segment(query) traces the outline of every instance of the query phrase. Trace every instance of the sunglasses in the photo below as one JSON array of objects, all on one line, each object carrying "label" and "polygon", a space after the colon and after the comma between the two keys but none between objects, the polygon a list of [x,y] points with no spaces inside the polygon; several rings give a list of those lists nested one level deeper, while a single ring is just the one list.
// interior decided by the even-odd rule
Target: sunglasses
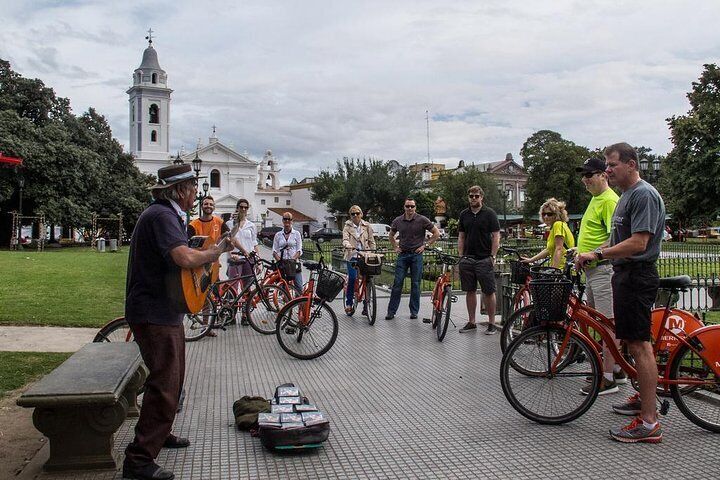
[{"label": "sunglasses", "polygon": [[249,209],[249,207],[247,206],[238,206],[237,209],[240,210],[240,209],[245,210]]},{"label": "sunglasses", "polygon": [[553,216],[556,214],[553,212],[542,212],[542,216]]},{"label": "sunglasses", "polygon": [[481,197],[483,195],[477,194],[469,194],[468,197],[470,198],[474,198],[476,199]]},{"label": "sunglasses", "polygon": [[586,172],[582,174],[582,177],[588,179],[593,177],[593,176],[602,172],[597,171],[595,172]]},{"label": "sunglasses", "polygon": [[362,214],[359,212],[351,212],[351,216],[358,216]]},{"label": "sunglasses", "polygon": [[289,218],[283,218],[282,221],[285,222],[290,222],[293,220]]},{"label": "sunglasses", "polygon": [[417,207],[414,205],[405,205],[404,208],[407,209],[412,209]]}]

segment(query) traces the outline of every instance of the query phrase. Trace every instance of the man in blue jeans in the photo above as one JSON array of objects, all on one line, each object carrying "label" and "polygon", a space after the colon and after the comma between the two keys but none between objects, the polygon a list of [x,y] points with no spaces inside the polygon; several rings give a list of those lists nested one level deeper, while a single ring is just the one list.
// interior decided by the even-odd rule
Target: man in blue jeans
[{"label": "man in blue jeans", "polygon": [[[440,235],[438,228],[426,217],[416,213],[416,203],[414,199],[407,198],[404,203],[404,213],[393,220],[389,234],[389,239],[393,248],[398,255],[395,266],[395,276],[387,313],[385,319],[390,320],[394,318],[399,306],[403,284],[409,269],[411,274],[410,319],[417,319],[420,302],[420,283],[422,276],[422,254],[426,247],[436,242]],[[432,237],[425,243],[425,231],[431,231]],[[395,237],[399,232],[399,242]]]}]

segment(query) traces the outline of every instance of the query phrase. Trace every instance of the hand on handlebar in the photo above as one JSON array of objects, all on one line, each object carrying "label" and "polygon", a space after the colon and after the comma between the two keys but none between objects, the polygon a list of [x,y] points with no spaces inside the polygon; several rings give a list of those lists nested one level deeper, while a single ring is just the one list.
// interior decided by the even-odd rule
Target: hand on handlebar
[{"label": "hand on handlebar", "polygon": [[529,257],[521,256],[520,259],[521,262],[524,263],[531,263],[532,261],[533,260]]},{"label": "hand on handlebar", "polygon": [[582,270],[586,268],[588,264],[596,260],[597,260],[597,255],[593,252],[587,252],[576,256],[574,261],[574,265],[576,270]]}]

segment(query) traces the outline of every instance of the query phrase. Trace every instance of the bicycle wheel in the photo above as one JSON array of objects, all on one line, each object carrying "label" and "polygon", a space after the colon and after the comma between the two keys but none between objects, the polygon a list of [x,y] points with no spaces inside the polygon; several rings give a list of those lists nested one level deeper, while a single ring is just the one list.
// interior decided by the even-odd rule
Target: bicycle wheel
[{"label": "bicycle wheel", "polygon": [[503,326],[501,331],[500,342],[501,351],[504,353],[511,341],[519,335],[524,330],[532,326],[536,326],[533,313],[534,307],[533,305],[529,305],[513,312]]},{"label": "bicycle wheel", "polygon": [[446,334],[449,322],[452,302],[452,294],[450,285],[446,285],[443,290],[442,295],[442,299],[440,303],[441,307],[440,311],[435,312],[436,318],[434,323],[438,341],[442,341]]},{"label": "bicycle wheel", "polygon": [[706,362],[686,345],[678,345],[678,351],[672,363],[669,376],[670,380],[688,379],[705,381],[707,384],[693,386],[680,384],[671,385],[671,393],[674,401],[682,413],[693,423],[705,429],[720,434],[720,381],[718,377]]},{"label": "bicycle wheel", "polygon": [[296,358],[306,360],[318,357],[326,353],[336,341],[338,332],[338,323],[336,315],[328,305],[319,299],[315,298],[309,308],[309,317],[307,317],[309,297],[300,297],[289,302],[279,311],[276,331],[276,335],[280,345],[285,352]]},{"label": "bicycle wheel", "polygon": [[125,342],[134,341],[133,335],[127,322],[124,317],[119,317],[109,322],[101,328],[94,338],[92,342]]},{"label": "bicycle wheel", "polygon": [[[566,330],[558,326],[544,326],[527,329],[511,343],[503,356],[500,372],[502,389],[507,399],[514,409],[527,418],[541,424],[561,424],[574,420],[586,412],[596,400],[602,374],[599,361],[591,345],[572,332],[566,349],[560,352],[555,352],[553,346],[558,339],[565,336]],[[571,346],[585,354],[585,360],[581,362],[565,362],[561,360],[555,371],[551,371],[551,365],[556,362],[558,354],[567,357]],[[532,374],[518,372],[513,363],[531,366]],[[591,390],[588,395],[580,395],[581,389],[587,385],[586,377],[591,379]]]},{"label": "bicycle wheel", "polygon": [[277,317],[280,310],[290,299],[288,292],[279,285],[270,284],[263,286],[252,294],[247,300],[244,307],[246,317],[249,321],[252,328],[259,333],[266,335],[275,334]]},{"label": "bicycle wheel", "polygon": [[208,295],[200,312],[193,314],[185,314],[183,318],[184,334],[186,342],[198,341],[209,333],[210,329],[214,327],[217,315],[215,305]]},{"label": "bicycle wheel", "polygon": [[366,315],[371,326],[375,324],[377,313],[377,305],[376,288],[372,277],[369,275],[366,279],[366,285],[365,289],[366,293],[365,306]]}]

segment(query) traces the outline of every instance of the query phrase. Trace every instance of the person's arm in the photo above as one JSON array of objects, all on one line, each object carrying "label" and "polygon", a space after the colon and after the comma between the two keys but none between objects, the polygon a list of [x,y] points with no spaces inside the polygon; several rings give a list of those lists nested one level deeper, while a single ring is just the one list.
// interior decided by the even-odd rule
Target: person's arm
[{"label": "person's arm", "polygon": [[499,229],[498,231],[491,232],[491,256],[493,260],[493,262],[495,261],[500,244],[500,239],[501,237]]},{"label": "person's arm", "polygon": [[276,233],[273,239],[272,253],[273,257],[277,261],[281,260],[280,251],[280,236],[282,233],[282,231]]},{"label": "person's arm", "polygon": [[395,236],[397,232],[394,228],[395,227],[391,227],[389,234],[389,240],[391,244],[392,248],[396,253],[400,253],[400,250],[398,242],[396,240]]},{"label": "person's arm", "polygon": [[350,242],[350,231],[349,229],[346,225],[343,229],[343,235],[342,246],[346,249],[352,249],[352,246]]},{"label": "person's arm", "polygon": [[374,235],[374,232],[371,225],[367,223],[368,239],[368,246],[370,250],[375,250],[377,247]]},{"label": "person's arm", "polygon": [[547,248],[543,249],[539,253],[534,256],[529,258],[527,257],[521,257],[521,260],[526,263],[532,263],[538,260],[539,260],[543,259],[547,257],[549,253]]},{"label": "person's arm", "polygon": [[298,231],[297,230],[293,230],[293,235],[296,237],[296,241],[298,246],[298,250],[294,256],[293,259],[297,260],[301,257],[303,253],[302,246],[302,237]]},{"label": "person's arm", "polygon": [[460,231],[459,233],[458,231],[458,252],[459,256],[463,256],[464,255],[465,247],[464,245],[465,241],[465,233],[464,231]]},{"label": "person's arm", "polygon": [[[611,247],[601,248],[602,254],[602,259],[612,259],[627,258],[633,255],[644,252],[652,235],[650,232],[637,232],[632,234],[629,238]],[[587,252],[580,255],[576,261],[576,265],[581,266],[593,261],[599,260],[598,255],[594,252]]]},{"label": "person's arm", "polygon": [[558,268],[562,268],[564,240],[564,236],[560,235],[556,235],[554,238],[554,249],[552,253],[551,266]]}]

